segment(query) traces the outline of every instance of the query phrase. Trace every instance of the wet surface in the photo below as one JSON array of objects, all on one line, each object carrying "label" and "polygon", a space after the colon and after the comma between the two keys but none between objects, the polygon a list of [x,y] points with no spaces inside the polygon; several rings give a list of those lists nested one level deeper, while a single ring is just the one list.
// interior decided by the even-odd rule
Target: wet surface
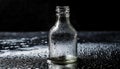
[{"label": "wet surface", "polygon": [[[79,33],[78,42],[78,59],[77,63],[65,65],[49,64],[47,63],[47,59],[49,54],[48,47],[48,43],[47,34],[46,32],[42,32],[20,33],[10,33],[10,32],[5,35],[4,34],[3,32],[2,32],[5,37],[3,38],[2,39],[2,34],[0,33],[0,69],[4,69],[8,68],[13,69],[17,68],[17,69],[21,68],[22,69],[109,69],[120,69],[120,47],[119,38],[120,40],[119,32],[92,32],[85,32]],[[108,36],[103,36],[106,35]],[[23,34],[25,35],[22,35]],[[100,37],[97,37],[98,36]]]}]

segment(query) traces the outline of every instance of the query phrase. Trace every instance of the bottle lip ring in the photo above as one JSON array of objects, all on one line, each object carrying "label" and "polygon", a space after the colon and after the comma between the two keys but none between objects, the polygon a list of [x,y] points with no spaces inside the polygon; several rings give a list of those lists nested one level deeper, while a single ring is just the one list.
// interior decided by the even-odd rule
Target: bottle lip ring
[{"label": "bottle lip ring", "polygon": [[69,6],[56,6],[56,11],[58,12],[62,11],[67,12],[69,12],[70,9]]},{"label": "bottle lip ring", "polygon": [[56,6],[56,8],[69,8],[69,6]]}]

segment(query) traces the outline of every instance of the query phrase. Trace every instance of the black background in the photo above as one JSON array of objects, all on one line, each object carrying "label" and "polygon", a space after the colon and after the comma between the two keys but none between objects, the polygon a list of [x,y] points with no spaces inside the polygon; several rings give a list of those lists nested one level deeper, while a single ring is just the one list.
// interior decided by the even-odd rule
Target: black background
[{"label": "black background", "polygon": [[70,6],[70,10],[71,16],[70,15],[71,23],[75,28],[78,31],[114,31],[119,30],[119,24],[117,23],[120,23],[118,19],[119,19],[118,10],[119,10],[117,2],[103,1],[85,1],[79,0],[81,1],[69,0],[70,1],[64,0],[0,0],[0,31],[49,31],[50,28],[55,24],[56,18],[55,11],[55,7],[58,5],[66,5]]}]

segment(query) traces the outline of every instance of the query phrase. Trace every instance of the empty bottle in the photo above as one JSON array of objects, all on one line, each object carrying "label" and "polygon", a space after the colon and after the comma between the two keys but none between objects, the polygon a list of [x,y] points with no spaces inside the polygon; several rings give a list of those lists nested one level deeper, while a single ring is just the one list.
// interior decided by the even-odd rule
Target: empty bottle
[{"label": "empty bottle", "polygon": [[49,34],[49,57],[51,61],[51,62],[60,64],[67,63],[72,63],[77,61],[77,32],[70,23],[69,16],[70,16],[69,12],[70,12],[69,6],[57,6],[56,8],[56,12],[57,20],[54,26],[50,29]]}]

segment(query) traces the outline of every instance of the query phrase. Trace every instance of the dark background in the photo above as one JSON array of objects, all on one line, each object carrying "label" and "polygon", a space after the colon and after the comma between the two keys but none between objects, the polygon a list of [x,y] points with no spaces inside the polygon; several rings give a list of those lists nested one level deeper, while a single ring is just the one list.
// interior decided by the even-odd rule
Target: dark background
[{"label": "dark background", "polygon": [[66,5],[70,6],[70,10],[71,14],[70,19],[71,19],[71,23],[75,28],[78,31],[114,31],[119,30],[119,24],[117,23],[120,23],[118,20],[119,19],[118,10],[119,10],[117,2],[103,1],[85,1],[79,0],[81,1],[69,0],[70,1],[64,0],[0,0],[0,31],[49,31],[49,30],[55,23],[56,18],[55,11],[55,7],[58,5]]}]

